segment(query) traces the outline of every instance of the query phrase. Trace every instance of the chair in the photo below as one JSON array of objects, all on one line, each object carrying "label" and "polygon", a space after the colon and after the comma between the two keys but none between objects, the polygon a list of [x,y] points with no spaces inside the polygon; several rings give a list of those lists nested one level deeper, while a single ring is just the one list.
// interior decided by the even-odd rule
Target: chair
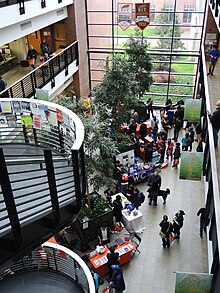
[{"label": "chair", "polygon": [[142,240],[140,236],[137,234],[135,232],[131,239],[131,242],[134,244],[135,248],[132,252],[132,258],[136,252],[141,253],[141,251],[137,248],[139,247]]}]

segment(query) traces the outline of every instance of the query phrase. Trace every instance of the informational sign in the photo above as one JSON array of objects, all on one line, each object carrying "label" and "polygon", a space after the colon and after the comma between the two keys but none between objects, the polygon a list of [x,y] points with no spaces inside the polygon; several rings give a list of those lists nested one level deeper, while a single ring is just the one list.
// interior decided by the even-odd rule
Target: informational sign
[{"label": "informational sign", "polygon": [[142,30],[143,30],[149,25],[150,21],[150,3],[136,3],[135,6],[135,22],[138,27]]},{"label": "informational sign", "polygon": [[121,162],[119,163],[123,165],[130,164],[134,164],[134,150],[132,150],[122,153],[118,154],[116,157],[116,161],[117,161]]},{"label": "informational sign", "polygon": [[181,155],[180,174],[180,179],[191,180],[195,180],[200,181],[201,179],[203,163],[203,153],[201,152],[182,152]]},{"label": "informational sign", "polygon": [[131,27],[132,21],[132,12],[133,4],[125,3],[118,3],[118,10],[117,19],[118,25],[119,25],[121,29],[125,31],[130,25]]},{"label": "informational sign", "polygon": [[201,99],[186,99],[185,102],[185,108],[184,115],[184,119],[189,121],[192,122],[198,122],[200,121],[201,113]]},{"label": "informational sign", "polygon": [[40,100],[49,101],[49,90],[39,89],[36,88],[35,90],[36,92],[36,99]]},{"label": "informational sign", "polygon": [[211,288],[212,280],[213,275],[209,274],[201,273],[190,273],[180,272],[176,272],[176,280],[175,293],[192,293],[190,292],[197,293],[209,293],[211,292]]}]

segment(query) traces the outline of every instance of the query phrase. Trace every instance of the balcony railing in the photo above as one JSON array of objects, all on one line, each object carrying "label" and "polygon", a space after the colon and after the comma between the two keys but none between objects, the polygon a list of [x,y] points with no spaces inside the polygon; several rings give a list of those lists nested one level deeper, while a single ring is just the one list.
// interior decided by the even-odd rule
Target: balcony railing
[{"label": "balcony railing", "polygon": [[78,67],[78,42],[76,41],[63,50],[48,61],[47,62],[49,70],[49,74],[46,74],[45,71],[44,64],[41,65],[15,83],[4,91],[0,92],[0,97],[19,98],[34,98],[36,93],[36,88],[39,89],[43,88],[46,84],[51,83],[51,88],[55,88],[55,77],[64,70],[67,77],[69,71],[68,67],[75,61]]},{"label": "balcony railing", "polygon": [[220,31],[220,11],[219,13],[220,9],[220,4],[219,0],[210,0],[210,7],[213,12],[214,17],[215,16],[218,28]]},{"label": "balcony railing", "polygon": [[[85,179],[83,141],[84,133],[83,124],[75,113],[59,105],[44,101],[29,99],[6,99],[0,99],[0,107],[4,113],[0,114],[0,196],[0,265],[18,253],[25,252],[27,247],[42,242],[42,238],[46,237],[59,230],[76,218],[81,207],[81,201],[85,191]],[[31,227],[35,227],[35,232],[29,237]],[[9,121],[3,125],[2,120]],[[37,117],[37,123],[33,122]],[[4,108],[6,104],[8,108]]]},{"label": "balcony railing", "polygon": [[[46,271],[53,272],[64,275],[78,286],[85,292],[91,293],[95,293],[95,288],[93,279],[88,267],[80,257],[75,253],[67,248],[60,245],[55,244],[47,242],[42,246],[44,247],[33,251],[27,256],[24,257],[8,269],[0,272],[0,280],[2,280],[2,285],[4,285],[4,281],[13,276],[20,273],[24,273],[42,271]],[[0,289],[1,291],[1,284]]]}]

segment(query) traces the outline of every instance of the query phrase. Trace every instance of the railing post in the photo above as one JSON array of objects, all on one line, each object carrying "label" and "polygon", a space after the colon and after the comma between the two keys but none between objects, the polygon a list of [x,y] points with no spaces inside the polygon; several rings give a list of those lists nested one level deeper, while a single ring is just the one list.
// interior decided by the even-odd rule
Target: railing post
[{"label": "railing post", "polygon": [[54,88],[55,86],[55,82],[54,67],[53,61],[52,59],[50,63],[49,61],[50,76],[51,82],[51,88]]},{"label": "railing post", "polygon": [[[7,211],[11,227],[12,233],[14,239],[11,247],[13,250],[17,250],[21,247],[23,243],[23,239],[19,220],[15,202],[11,185],[7,168],[3,151],[2,147],[0,150],[0,183],[2,190],[4,201]],[[4,242],[4,238],[3,237],[0,241],[3,240]],[[8,240],[8,244],[10,244],[10,240]]]},{"label": "railing post", "polygon": [[80,183],[79,162],[79,155],[77,150],[73,150],[71,151],[72,155],[72,160],[73,170],[75,186],[76,195],[76,199],[77,207],[80,208],[81,206],[82,197],[82,193]]},{"label": "railing post", "polygon": [[25,11],[24,0],[18,0],[19,5],[19,9],[20,15],[26,14],[25,13]]},{"label": "railing post", "polygon": [[25,93],[24,87],[23,80],[21,80],[21,85],[23,98],[26,98]]},{"label": "railing post", "polygon": [[54,166],[53,161],[52,154],[51,150],[44,150],[44,154],[46,169],[48,179],[48,183],[50,192],[51,201],[52,205],[52,209],[53,217],[54,221],[53,222],[56,227],[60,220],[60,213],[59,208],[58,195],[57,191],[55,174],[54,170]]},{"label": "railing post", "polygon": [[41,8],[45,8],[46,6],[46,0],[41,0]]},{"label": "railing post", "polygon": [[65,76],[69,75],[68,74],[68,56],[67,51],[69,50],[65,50],[64,52],[64,56],[65,68]]},{"label": "railing post", "polygon": [[75,45],[75,49],[76,59],[76,66],[80,65],[79,64],[79,60],[78,49],[78,41]]},{"label": "railing post", "polygon": [[27,144],[29,144],[29,138],[28,140],[27,130],[25,125],[22,125],[23,131],[25,142]]}]

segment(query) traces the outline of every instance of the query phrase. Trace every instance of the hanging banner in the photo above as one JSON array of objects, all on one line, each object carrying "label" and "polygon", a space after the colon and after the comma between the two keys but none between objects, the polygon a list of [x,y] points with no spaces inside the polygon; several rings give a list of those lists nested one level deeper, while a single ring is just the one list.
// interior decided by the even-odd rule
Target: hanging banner
[{"label": "hanging banner", "polygon": [[185,104],[184,119],[187,120],[191,122],[198,122],[200,121],[201,113],[201,99],[185,99]]},{"label": "hanging banner", "polygon": [[138,27],[142,30],[143,30],[149,25],[150,21],[150,3],[136,3],[135,6],[135,22]]},{"label": "hanging banner", "polygon": [[131,27],[132,21],[132,12],[133,4],[122,3],[118,3],[118,8],[117,19],[118,25],[119,25],[121,29],[125,31],[130,25]]},{"label": "hanging banner", "polygon": [[190,292],[197,293],[209,293],[211,292],[211,288],[212,280],[213,275],[209,274],[201,273],[192,273],[176,272],[176,280],[175,293],[192,293]]},{"label": "hanging banner", "polygon": [[186,152],[181,152],[181,156],[180,173],[180,179],[191,180],[195,180],[200,181],[201,179],[203,163],[203,153],[201,152],[190,152],[184,151]]}]

